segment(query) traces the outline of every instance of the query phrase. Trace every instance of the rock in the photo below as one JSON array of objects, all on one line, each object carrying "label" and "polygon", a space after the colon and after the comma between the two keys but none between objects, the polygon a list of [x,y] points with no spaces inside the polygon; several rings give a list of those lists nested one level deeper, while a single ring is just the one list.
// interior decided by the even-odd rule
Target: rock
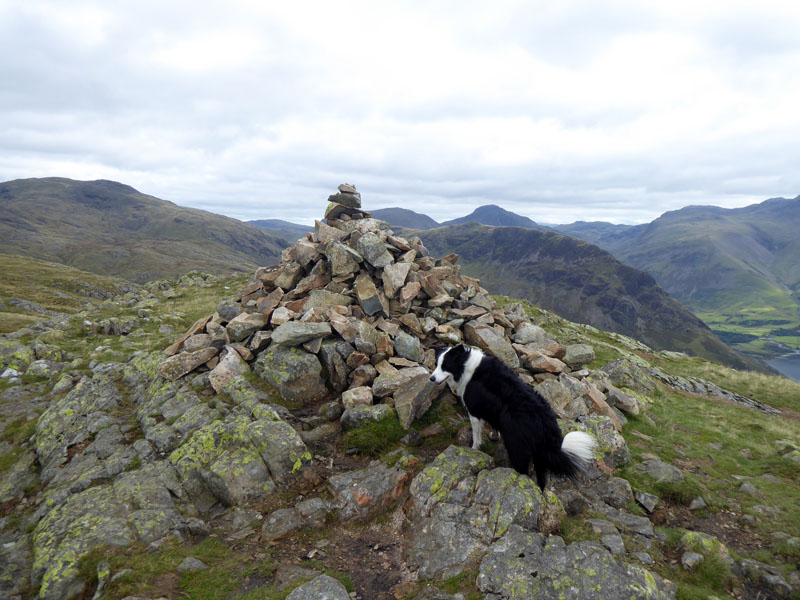
[{"label": "rock", "polygon": [[361,386],[344,391],[341,398],[345,409],[350,409],[356,406],[371,406],[373,402],[373,395],[371,387]]},{"label": "rock", "polygon": [[411,264],[406,262],[402,262],[388,265],[383,269],[382,278],[384,289],[387,298],[393,298],[396,294],[404,285],[409,272],[411,268]]},{"label": "rock", "polygon": [[292,405],[318,402],[328,395],[322,376],[322,366],[317,356],[306,352],[295,347],[285,347],[274,344],[260,354],[253,366],[253,371],[262,379],[275,389],[282,400]]},{"label": "rock", "polygon": [[281,482],[311,459],[310,453],[295,430],[272,412],[262,418],[252,419],[240,414],[231,414],[222,421],[217,420],[196,431],[178,448],[171,453],[169,459],[198,503],[197,498],[212,496],[227,506],[259,499],[276,489],[274,481]]},{"label": "rock", "polygon": [[589,488],[601,498],[606,503],[617,508],[622,508],[629,502],[633,500],[633,495],[630,484],[627,480],[617,477],[612,477],[608,478],[601,478],[591,483]]},{"label": "rock", "polygon": [[634,495],[635,500],[643,507],[647,510],[648,513],[652,513],[659,501],[659,497],[645,492],[640,492],[636,491]]},{"label": "rock", "polygon": [[326,322],[318,323],[306,323],[292,321],[279,325],[273,332],[272,337],[272,342],[280,346],[297,346],[314,339],[321,338],[331,335],[331,328],[330,324]]},{"label": "rock", "polygon": [[343,430],[348,430],[373,422],[379,422],[389,418],[395,418],[396,414],[394,408],[385,404],[379,404],[371,406],[355,406],[344,411],[341,418],[341,422]]},{"label": "rock", "polygon": [[370,316],[382,312],[384,308],[375,285],[369,275],[362,273],[356,279],[354,286],[359,304],[364,312]]},{"label": "rock", "polygon": [[739,568],[746,578],[766,587],[774,594],[778,597],[789,598],[792,592],[791,586],[783,579],[781,570],[777,567],[765,564],[752,559],[742,559],[738,564]]},{"label": "rock", "polygon": [[681,565],[686,569],[690,571],[695,569],[704,559],[704,555],[694,552],[684,552],[681,557]]},{"label": "rock", "polygon": [[306,524],[315,527],[321,527],[324,523],[326,517],[328,513],[332,508],[331,503],[320,498],[311,498],[298,503],[294,508]]},{"label": "rock", "polygon": [[600,540],[601,544],[613,555],[622,556],[626,554],[626,551],[623,538],[618,534],[603,535]]},{"label": "rock", "polygon": [[353,299],[348,296],[322,289],[323,290],[312,290],[309,295],[303,309],[305,313],[315,308],[322,309],[326,311],[332,307],[337,306],[349,306],[353,304]]},{"label": "rock", "polygon": [[217,393],[222,392],[223,388],[234,378],[250,371],[248,364],[242,359],[239,353],[230,346],[226,346],[227,352],[220,361],[217,366],[212,369],[208,376],[211,385]]},{"label": "rock", "polygon": [[357,244],[359,253],[372,265],[377,268],[383,268],[392,264],[394,260],[391,254],[387,250],[384,243],[379,236],[372,232],[367,232],[360,237]]},{"label": "rock", "polygon": [[394,405],[401,425],[404,429],[408,429],[412,423],[426,413],[434,400],[443,391],[442,387],[430,381],[428,374],[424,373],[412,378],[399,390],[394,393]]},{"label": "rock", "polygon": [[566,545],[560,537],[555,536],[548,538],[513,525],[504,537],[492,545],[488,553],[481,563],[477,581],[478,590],[487,594],[486,598],[505,598],[517,600],[534,598],[548,600],[562,598],[592,598],[673,599],[675,595],[674,585],[639,566],[617,562],[608,551],[598,544],[586,541]]},{"label": "rock", "polygon": [[739,488],[739,492],[755,497],[760,495],[758,490],[751,482],[746,481],[741,484]]},{"label": "rock", "polygon": [[410,360],[419,363],[423,362],[424,358],[424,353],[420,342],[418,338],[401,331],[396,335],[394,343],[394,349],[396,355]]},{"label": "rock", "polygon": [[659,482],[680,483],[686,477],[678,468],[666,463],[657,458],[646,460],[641,464],[634,467],[635,471],[645,474]]},{"label": "rock", "polygon": [[606,392],[606,396],[609,403],[624,413],[634,416],[640,414],[640,409],[639,402],[635,397],[625,393],[613,386],[609,386]]},{"label": "rock", "polygon": [[477,325],[473,320],[464,325],[465,338],[469,343],[476,346],[501,360],[505,364],[512,369],[520,366],[519,359],[516,352],[507,340],[493,328]]},{"label": "rock", "polygon": [[691,501],[689,505],[689,510],[697,510],[702,508],[706,508],[707,505],[702,497],[698,496]]},{"label": "rock", "polygon": [[335,241],[326,245],[325,253],[331,269],[331,273],[333,277],[340,277],[348,275],[352,273],[357,273],[360,269],[359,263],[363,262],[363,257],[359,254],[341,242]]},{"label": "rock", "polygon": [[158,365],[158,374],[168,381],[173,381],[185,375],[201,365],[205,363],[218,354],[218,349],[210,347],[191,352],[183,352],[170,357],[165,360]]},{"label": "rock", "polygon": [[260,313],[242,313],[229,322],[225,328],[232,342],[236,342],[243,341],[257,331],[266,326],[266,318]]},{"label": "rock", "polygon": [[288,508],[284,509],[279,509],[270,514],[265,520],[261,529],[261,535],[265,542],[270,542],[296,530],[303,526],[303,520],[294,508]]},{"label": "rock", "polygon": [[546,332],[542,328],[527,321],[522,321],[515,327],[515,332],[512,336],[512,340],[517,343],[522,345],[531,344],[543,344],[552,341]]},{"label": "rock", "polygon": [[34,560],[31,581],[34,587],[40,585],[39,598],[46,600],[57,600],[78,596],[85,587],[85,583],[79,576],[77,564],[92,548],[103,545],[121,547],[132,545],[137,539],[128,524],[129,509],[116,495],[111,486],[101,485],[70,496],[66,501],[50,510],[36,525],[33,536]]},{"label": "rock", "polygon": [[338,580],[326,575],[320,575],[311,581],[298,587],[287,596],[287,600],[351,600],[346,588]]},{"label": "rock", "polygon": [[408,481],[408,473],[400,467],[388,467],[380,461],[373,461],[368,468],[332,476],[328,479],[328,484],[335,497],[335,505],[340,517],[344,520],[365,521],[395,504],[402,496]]},{"label": "rock", "polygon": [[192,557],[186,557],[178,566],[176,570],[181,573],[188,572],[192,572],[204,570],[208,570],[208,565],[196,558]]},{"label": "rock", "polygon": [[578,369],[585,365],[589,364],[595,360],[595,354],[593,348],[587,344],[572,344],[566,346],[566,353],[563,358],[563,362],[573,369]]},{"label": "rock", "polygon": [[325,243],[341,240],[343,238],[348,234],[345,231],[332,227],[318,220],[315,220],[315,233],[320,242]]},{"label": "rock", "polygon": [[613,385],[619,388],[626,387],[635,390],[645,392],[651,392],[655,390],[656,386],[649,372],[650,365],[645,360],[633,355],[630,355],[609,363],[602,367],[602,371],[606,374]]}]

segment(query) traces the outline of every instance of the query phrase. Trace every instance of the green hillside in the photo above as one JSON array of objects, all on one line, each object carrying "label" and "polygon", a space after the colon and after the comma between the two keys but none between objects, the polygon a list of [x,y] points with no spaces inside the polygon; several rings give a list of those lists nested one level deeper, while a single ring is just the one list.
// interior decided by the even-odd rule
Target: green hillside
[{"label": "green hillside", "polygon": [[174,277],[194,269],[215,273],[241,272],[276,262],[287,241],[237,220],[195,209],[185,208],[138,192],[129,186],[109,181],[77,181],[60,178],[18,180],[0,183],[0,252],[23,255],[64,264],[102,275],[109,275],[140,282],[163,277]]},{"label": "green hillside", "polygon": [[614,228],[564,226],[558,230],[597,244],[613,253],[617,258],[649,273],[672,295],[691,309],[724,339],[744,351],[765,355],[781,354],[788,348],[800,349],[800,197],[793,199],[774,199],[740,209],[694,206],[666,213],[648,225],[624,229]]},{"label": "green hillside", "polygon": [[425,231],[424,236],[427,245],[434,254],[458,253],[466,273],[480,278],[486,288],[504,294],[529,300],[568,319],[631,336],[659,349],[679,350],[744,369],[764,369],[762,365],[734,351],[713,334],[703,322],[665,292],[650,275],[621,263],[607,252],[593,245],[557,233],[510,227],[489,227],[476,224],[466,224]]},{"label": "green hillside", "polygon": [[88,303],[100,301],[136,289],[136,285],[124,280],[100,276],[62,265],[21,256],[0,254],[0,333],[7,333],[55,313],[72,314],[83,310]]}]

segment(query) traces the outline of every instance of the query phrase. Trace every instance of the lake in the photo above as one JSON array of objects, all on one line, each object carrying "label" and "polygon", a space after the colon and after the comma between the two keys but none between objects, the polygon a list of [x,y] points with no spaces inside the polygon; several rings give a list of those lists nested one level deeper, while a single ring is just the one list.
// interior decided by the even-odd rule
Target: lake
[{"label": "lake", "polygon": [[765,361],[771,366],[785,376],[796,381],[800,382],[800,353],[796,353],[787,355]]}]

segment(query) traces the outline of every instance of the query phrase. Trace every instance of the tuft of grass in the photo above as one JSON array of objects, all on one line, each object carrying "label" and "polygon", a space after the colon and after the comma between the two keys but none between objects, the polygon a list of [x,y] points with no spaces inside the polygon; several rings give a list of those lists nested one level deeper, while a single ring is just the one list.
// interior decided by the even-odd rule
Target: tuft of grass
[{"label": "tuft of grass", "polygon": [[446,593],[451,595],[460,594],[468,600],[479,600],[483,595],[477,590],[476,585],[478,570],[474,568],[469,568],[454,576],[446,579],[441,582],[438,587]]},{"label": "tuft of grass", "polygon": [[36,425],[38,419],[33,419],[29,420],[24,417],[20,417],[7,424],[5,428],[0,435],[0,441],[5,441],[14,444],[21,444],[30,440],[35,433]]},{"label": "tuft of grass", "polygon": [[22,450],[18,448],[15,448],[4,454],[0,455],[0,474],[10,469],[17,461],[22,453]]},{"label": "tuft of grass", "polygon": [[370,456],[376,457],[393,448],[406,433],[396,418],[388,418],[379,422],[367,424],[344,433],[343,440],[345,447],[350,448],[354,447],[358,448],[360,453]]}]

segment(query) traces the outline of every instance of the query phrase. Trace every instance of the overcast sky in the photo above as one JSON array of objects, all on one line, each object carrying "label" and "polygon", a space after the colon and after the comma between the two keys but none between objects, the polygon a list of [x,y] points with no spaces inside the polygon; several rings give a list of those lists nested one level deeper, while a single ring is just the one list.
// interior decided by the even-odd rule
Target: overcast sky
[{"label": "overcast sky", "polygon": [[243,219],[280,218],[308,224],[322,215],[327,197],[341,181],[357,184],[366,210],[399,205],[444,220],[465,215],[479,205],[493,203],[546,224],[588,219],[637,224],[691,203],[738,207],[776,196],[795,197],[800,189],[800,2],[675,1],[419,2],[156,1],[0,0],[0,180],[53,176],[120,181],[162,199]]}]

